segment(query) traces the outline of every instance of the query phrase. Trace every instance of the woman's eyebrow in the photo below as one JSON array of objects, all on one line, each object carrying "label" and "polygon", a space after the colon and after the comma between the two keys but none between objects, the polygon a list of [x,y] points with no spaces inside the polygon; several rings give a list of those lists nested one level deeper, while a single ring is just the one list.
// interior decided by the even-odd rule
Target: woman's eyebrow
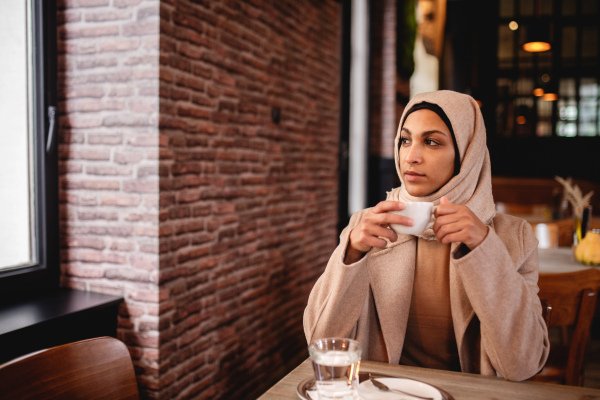
[{"label": "woman's eyebrow", "polygon": [[437,133],[441,134],[445,136],[447,136],[449,135],[445,132],[438,130],[429,130],[422,132],[423,137],[424,136],[428,136]]},{"label": "woman's eyebrow", "polygon": [[[421,133],[422,136],[429,136],[433,134],[437,133],[441,134],[445,136],[449,136],[447,133],[439,130],[428,130]],[[407,133],[407,134],[412,136],[412,133],[408,128],[404,127],[403,126],[402,131]]]}]

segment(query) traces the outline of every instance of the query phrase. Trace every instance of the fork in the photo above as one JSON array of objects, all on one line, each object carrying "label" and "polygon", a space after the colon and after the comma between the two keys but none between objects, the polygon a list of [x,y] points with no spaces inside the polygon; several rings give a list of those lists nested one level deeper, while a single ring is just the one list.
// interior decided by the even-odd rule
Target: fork
[{"label": "fork", "polygon": [[426,400],[434,400],[432,399],[434,398],[421,396],[396,389],[389,388],[388,386],[381,382],[377,380],[370,374],[369,373],[369,378],[372,383],[376,387],[380,390],[386,392],[393,392],[402,394],[410,396],[416,398]]}]

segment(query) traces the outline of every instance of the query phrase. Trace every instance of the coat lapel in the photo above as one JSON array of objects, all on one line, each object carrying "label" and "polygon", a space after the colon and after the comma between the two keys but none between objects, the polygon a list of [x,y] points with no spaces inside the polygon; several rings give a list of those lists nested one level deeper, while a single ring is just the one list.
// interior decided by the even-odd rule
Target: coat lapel
[{"label": "coat lapel", "polygon": [[[462,370],[466,372],[468,368],[467,366],[472,364],[473,360],[467,360],[469,352],[466,342],[471,341],[476,338],[465,336],[468,327],[475,314],[471,304],[468,298],[458,272],[452,260],[452,255],[449,267],[450,280],[449,278],[450,290],[450,298],[451,310],[455,334],[461,366]],[[451,255],[455,252],[458,245],[454,242],[451,247]]]},{"label": "coat lapel", "polygon": [[407,236],[401,236],[398,241],[381,250],[372,253],[368,265],[371,285],[388,357],[388,362],[392,364],[398,364],[403,346],[413,287],[416,258],[416,241]]}]

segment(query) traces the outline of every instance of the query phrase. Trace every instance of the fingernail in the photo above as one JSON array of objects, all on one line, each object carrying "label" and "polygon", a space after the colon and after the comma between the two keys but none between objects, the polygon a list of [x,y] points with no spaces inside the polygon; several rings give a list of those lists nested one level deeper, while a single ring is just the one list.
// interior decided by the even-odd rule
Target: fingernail
[{"label": "fingernail", "polygon": [[413,226],[414,224],[414,220],[410,219],[409,222],[410,226]]}]

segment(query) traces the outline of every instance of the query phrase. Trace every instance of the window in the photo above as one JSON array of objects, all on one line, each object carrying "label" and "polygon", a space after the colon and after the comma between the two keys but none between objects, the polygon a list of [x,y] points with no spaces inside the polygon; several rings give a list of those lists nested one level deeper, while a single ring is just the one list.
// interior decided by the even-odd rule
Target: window
[{"label": "window", "polygon": [[[496,123],[496,134],[503,138],[519,137],[600,137],[600,99],[598,67],[600,63],[599,45],[600,29],[597,23],[600,11],[597,0],[561,0],[555,1],[499,0],[498,42],[497,53],[498,65]],[[552,50],[539,53],[528,53],[521,48],[529,29],[541,29],[535,22],[541,19],[548,22],[545,28],[552,44]]]},{"label": "window", "polygon": [[0,120],[2,124],[0,154],[0,187],[2,191],[0,198],[0,245],[0,297],[9,297],[58,287],[58,222],[56,124],[56,6],[54,1],[38,0],[0,2],[0,39],[3,44],[3,56],[0,60],[0,86],[4,90],[0,100]]}]

